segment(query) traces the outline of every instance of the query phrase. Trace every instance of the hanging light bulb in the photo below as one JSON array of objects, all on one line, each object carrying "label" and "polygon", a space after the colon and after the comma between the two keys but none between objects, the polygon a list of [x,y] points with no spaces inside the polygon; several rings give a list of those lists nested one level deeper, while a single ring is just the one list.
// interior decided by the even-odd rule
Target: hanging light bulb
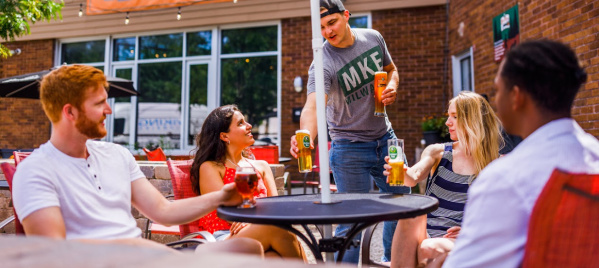
[{"label": "hanging light bulb", "polygon": [[177,20],[180,20],[181,18],[181,7],[178,7]]},{"label": "hanging light bulb", "polygon": [[128,25],[129,23],[129,12],[127,12],[126,15],[125,24]]},{"label": "hanging light bulb", "polygon": [[83,6],[83,5],[84,4],[80,3],[80,8],[78,14],[79,17],[82,17],[83,13],[83,8],[82,10]]},{"label": "hanging light bulb", "polygon": [[233,3],[237,3],[237,0],[233,0]]}]

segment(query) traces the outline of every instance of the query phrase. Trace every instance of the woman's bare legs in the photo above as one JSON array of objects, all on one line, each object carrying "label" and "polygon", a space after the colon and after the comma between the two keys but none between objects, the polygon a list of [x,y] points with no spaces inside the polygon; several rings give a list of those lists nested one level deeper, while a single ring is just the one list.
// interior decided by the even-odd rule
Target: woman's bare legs
[{"label": "woman's bare legs", "polygon": [[417,257],[420,245],[423,240],[427,238],[426,229],[426,214],[415,218],[399,220],[395,232],[392,242],[392,246],[391,267],[393,268],[416,267],[417,263]]},{"label": "woman's bare legs", "polygon": [[195,252],[198,254],[210,254],[210,252],[220,252],[233,253],[250,254],[262,257],[264,256],[264,250],[260,242],[255,240],[243,237],[238,238],[230,239],[224,241],[220,241],[212,243],[208,243],[200,245],[196,248]]},{"label": "woman's bare legs", "polygon": [[[266,252],[273,251],[283,258],[302,258],[302,249],[295,235],[283,229],[274,226],[266,225],[250,224],[244,228],[237,234],[232,236],[232,238],[239,237],[245,237],[257,240],[261,243],[265,251]],[[270,253],[266,256],[272,256]]]}]

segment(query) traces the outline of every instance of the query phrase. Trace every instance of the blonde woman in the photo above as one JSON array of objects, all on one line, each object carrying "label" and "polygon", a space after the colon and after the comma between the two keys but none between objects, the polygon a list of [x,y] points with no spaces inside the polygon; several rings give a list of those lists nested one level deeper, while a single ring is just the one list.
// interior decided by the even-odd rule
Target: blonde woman
[{"label": "blonde woman", "polygon": [[[428,178],[425,194],[439,199],[439,209],[424,216],[399,221],[393,240],[391,267],[414,267],[422,265],[440,266],[446,255],[453,247],[456,238],[459,233],[469,186],[484,167],[499,156],[499,151],[503,144],[500,122],[488,102],[479,94],[471,92],[463,92],[449,101],[448,118],[446,122],[452,142],[430,145],[423,152],[420,161],[406,170],[405,181],[406,186],[415,186],[419,182]],[[390,165],[385,165],[386,170],[390,169]]]}]

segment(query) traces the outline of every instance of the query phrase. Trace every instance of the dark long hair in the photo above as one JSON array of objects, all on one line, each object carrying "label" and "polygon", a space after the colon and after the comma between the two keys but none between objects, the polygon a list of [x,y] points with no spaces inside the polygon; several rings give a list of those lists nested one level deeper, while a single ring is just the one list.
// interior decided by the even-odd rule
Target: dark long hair
[{"label": "dark long hair", "polygon": [[190,172],[191,186],[194,193],[200,195],[199,176],[199,169],[202,164],[207,161],[224,162],[226,155],[226,143],[220,139],[220,132],[229,132],[229,129],[234,113],[239,110],[236,105],[226,105],[217,108],[210,113],[206,118],[203,124],[200,132],[196,137],[196,144],[194,160]]}]

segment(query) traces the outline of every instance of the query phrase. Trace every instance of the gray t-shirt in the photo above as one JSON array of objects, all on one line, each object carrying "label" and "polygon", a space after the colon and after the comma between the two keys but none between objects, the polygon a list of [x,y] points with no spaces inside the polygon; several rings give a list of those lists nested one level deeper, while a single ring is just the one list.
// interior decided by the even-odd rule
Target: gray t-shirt
[{"label": "gray t-shirt", "polygon": [[[374,75],[376,71],[382,71],[384,66],[391,64],[392,60],[383,38],[379,32],[369,29],[351,29],[356,38],[352,46],[345,48],[336,48],[325,41],[323,49],[324,75],[325,93],[329,96],[326,110],[329,133],[333,140],[342,139],[348,139],[352,141],[372,141],[381,137],[392,128],[387,117],[374,117]],[[308,94],[315,93],[314,62],[309,68]]]}]

